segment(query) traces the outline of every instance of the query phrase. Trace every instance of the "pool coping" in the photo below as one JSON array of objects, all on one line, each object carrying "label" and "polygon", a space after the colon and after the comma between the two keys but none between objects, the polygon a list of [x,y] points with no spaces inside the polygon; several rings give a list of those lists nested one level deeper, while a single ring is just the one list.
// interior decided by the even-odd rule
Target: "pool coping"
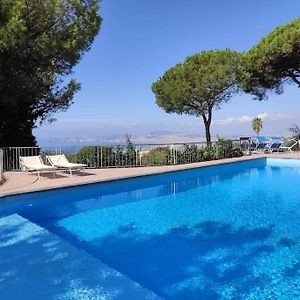
[{"label": "pool coping", "polygon": [[[193,169],[202,168],[220,165],[224,165],[232,163],[236,163],[246,161],[270,158],[274,158],[297,159],[297,157],[291,157],[290,155],[280,154],[255,154],[257,155],[246,156],[216,160],[193,163],[189,164],[175,165],[164,166],[144,167],[139,167],[115,169],[116,175],[111,177],[103,178],[95,178],[91,180],[84,181],[72,182],[72,178],[67,182],[61,183],[57,183],[50,186],[45,185],[40,187],[32,186],[39,180],[35,179],[29,186],[21,187],[18,189],[1,192],[1,187],[0,190],[0,200],[5,198],[9,196],[32,193],[41,192],[51,190],[56,190],[78,186],[82,185],[86,185],[109,182],[154,175],[164,174],[169,173],[188,170]],[[138,171],[134,174],[117,175],[119,170],[123,172],[127,170],[134,171],[132,170]],[[93,169],[93,170],[101,172],[104,169]]]},{"label": "pool coping", "polygon": [[[9,196],[39,192],[50,190],[55,190],[65,188],[70,188],[76,186],[94,184],[115,181],[123,180],[147,176],[163,174],[200,168],[214,166],[224,164],[235,163],[245,161],[262,159],[267,157],[259,155],[260,156],[245,156],[233,158],[216,160],[187,164],[168,166],[160,166],[152,167],[150,171],[147,171],[147,167],[121,168],[124,169],[130,169],[141,170],[146,171],[141,173],[117,176],[115,176],[112,178],[94,178],[96,179],[80,182],[68,182],[68,184],[58,184],[50,186],[36,187],[28,188],[28,187],[24,190],[11,190],[5,191],[0,194],[0,199]],[[36,178],[33,182],[33,184],[38,181]]]}]

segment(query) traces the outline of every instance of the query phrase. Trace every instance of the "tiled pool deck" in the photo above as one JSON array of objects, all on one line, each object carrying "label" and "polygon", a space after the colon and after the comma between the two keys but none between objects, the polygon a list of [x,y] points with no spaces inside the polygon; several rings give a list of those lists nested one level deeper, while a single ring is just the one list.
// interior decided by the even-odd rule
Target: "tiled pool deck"
[{"label": "tiled pool deck", "polygon": [[75,174],[71,176],[67,173],[62,171],[58,172],[55,178],[53,178],[52,174],[42,174],[40,179],[38,179],[36,174],[31,174],[19,172],[6,172],[5,177],[6,181],[3,186],[0,186],[0,197],[2,196],[23,193],[70,186],[119,179],[160,173],[193,168],[197,168],[203,166],[215,165],[225,163],[244,160],[255,159],[262,157],[270,157],[291,158],[300,159],[300,152],[292,152],[294,153],[268,154],[259,154],[237,158],[224,159],[220,160],[196,163],[182,165],[166,166],[145,167],[123,168],[97,169],[90,169],[86,170],[85,174]]},{"label": "tiled pool deck", "polygon": [[[73,246],[64,240],[42,228],[15,214],[7,217],[0,218],[0,300],[23,300],[95,300],[106,299],[112,300],[117,299],[127,300],[160,299],[159,297],[135,283],[121,274],[105,265],[85,252]],[[0,187],[0,201],[2,196],[74,185],[118,179],[159,173],[244,160],[256,159],[261,157],[300,158],[300,153],[287,154],[255,155],[238,158],[174,166],[131,168],[94,170],[88,170],[85,175],[77,175],[71,176],[61,172],[54,178],[43,175],[38,181],[36,175],[17,172],[9,172],[5,174],[7,180],[4,185]]]}]

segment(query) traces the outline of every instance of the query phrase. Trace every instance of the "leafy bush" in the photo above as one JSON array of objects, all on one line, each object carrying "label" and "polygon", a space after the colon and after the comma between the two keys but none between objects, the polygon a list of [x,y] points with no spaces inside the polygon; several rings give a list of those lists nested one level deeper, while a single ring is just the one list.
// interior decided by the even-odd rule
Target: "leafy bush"
[{"label": "leafy bush", "polygon": [[179,165],[181,163],[192,162],[198,162],[203,160],[200,152],[197,146],[195,145],[189,145],[185,144],[183,150],[176,150],[176,161]]},{"label": "leafy bush", "polygon": [[239,144],[235,144],[232,140],[228,140],[219,138],[215,145],[211,146],[206,146],[199,148],[195,145],[184,145],[183,149],[172,149],[168,147],[161,147],[153,149],[146,153],[142,155],[142,165],[159,165],[180,164],[198,162],[226,158],[239,157],[243,155],[242,151]]},{"label": "leafy bush", "polygon": [[118,167],[125,166],[135,166],[137,163],[138,152],[134,150],[125,148],[122,146],[118,145],[114,147],[106,146],[88,146],[81,148],[79,152],[76,154],[69,155],[68,158],[70,162],[76,162],[85,164],[89,167],[95,167],[97,168],[114,166]]},{"label": "leafy bush", "polygon": [[133,166],[137,165],[138,161],[139,153],[135,148],[131,140],[130,136],[126,136],[126,142],[125,146],[117,145],[115,147],[109,146],[86,146],[80,149],[79,153],[73,154],[68,156],[69,161],[72,162],[82,163],[88,165],[88,167],[94,167],[98,168],[116,166],[116,167],[129,166]]},{"label": "leafy bush", "polygon": [[222,138],[218,138],[218,140],[214,146],[215,152],[215,158],[217,159],[230,158],[235,157],[239,157],[243,155],[242,151],[239,145],[238,144],[234,144],[232,140],[227,139],[227,140]]},{"label": "leafy bush", "polygon": [[210,146],[211,147],[207,146],[206,146],[201,148],[200,147],[199,152],[200,152],[201,160],[198,161],[208,161],[216,159],[216,157],[214,147]]},{"label": "leafy bush", "polygon": [[122,146],[118,145],[114,147],[108,146],[90,146],[84,147],[76,154],[69,155],[68,158],[71,162],[75,162],[87,164],[88,166],[97,168],[114,166],[117,167],[142,165],[146,166],[157,165],[161,165],[180,164],[198,162],[225,158],[238,157],[243,155],[239,145],[230,140],[219,138],[215,145],[202,147],[200,148],[195,145],[186,145],[178,147],[158,147],[145,152],[138,151],[131,141],[130,137],[126,136],[126,145]]},{"label": "leafy bush", "polygon": [[158,147],[160,148],[155,148],[150,150],[149,152],[142,154],[141,158],[142,164],[143,165],[167,165],[172,163],[171,158],[171,150],[167,147]]}]

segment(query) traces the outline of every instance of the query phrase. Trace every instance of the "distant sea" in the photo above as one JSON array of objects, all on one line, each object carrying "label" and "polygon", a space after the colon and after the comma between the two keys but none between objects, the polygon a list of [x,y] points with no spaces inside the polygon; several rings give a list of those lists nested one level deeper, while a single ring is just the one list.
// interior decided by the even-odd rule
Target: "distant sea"
[{"label": "distant sea", "polygon": [[99,143],[95,145],[87,144],[89,145],[78,145],[74,146],[70,145],[56,146],[45,146],[42,144],[39,145],[43,152],[44,151],[50,151],[59,152],[61,151],[65,153],[71,154],[79,152],[81,148],[88,146],[114,146],[117,144],[113,143]]},{"label": "distant sea", "polygon": [[[43,140],[38,141],[39,146],[44,150],[59,152],[61,151],[65,153],[77,153],[82,148],[88,146],[108,146],[125,145],[126,140],[125,136],[112,136],[110,137],[100,138],[86,137],[76,137],[62,138]],[[143,145],[157,145],[185,143],[199,143],[205,142],[205,137],[197,135],[185,133],[160,132],[162,133],[152,133],[148,135],[142,136],[132,136],[132,141],[136,146]],[[226,138],[236,139],[237,137],[229,136]],[[217,137],[212,137],[212,140],[217,140]]]}]

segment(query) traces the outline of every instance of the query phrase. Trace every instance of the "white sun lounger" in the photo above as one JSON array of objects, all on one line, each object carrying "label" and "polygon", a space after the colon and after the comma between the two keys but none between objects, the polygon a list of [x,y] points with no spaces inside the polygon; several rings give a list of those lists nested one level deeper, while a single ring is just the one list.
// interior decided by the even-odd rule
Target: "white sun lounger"
[{"label": "white sun lounger", "polygon": [[40,177],[40,172],[45,171],[49,171],[53,172],[53,176],[55,177],[55,167],[47,165],[44,164],[42,159],[41,156],[25,156],[27,157],[22,156],[21,158],[20,156],[20,167],[22,171],[35,172],[37,172],[39,179]]},{"label": "white sun lounger", "polygon": [[299,141],[295,139],[291,139],[291,141],[295,142],[290,146],[281,146],[279,149],[283,151],[289,151],[291,153],[293,152],[293,148],[297,146],[298,145],[300,145],[300,142]]},{"label": "white sun lounger", "polygon": [[81,170],[84,174],[84,170],[87,165],[83,164],[74,163],[70,163],[64,154],[60,154],[62,155],[50,155],[46,156],[47,159],[50,164],[54,167],[62,169],[69,170],[71,176],[73,170]]}]

